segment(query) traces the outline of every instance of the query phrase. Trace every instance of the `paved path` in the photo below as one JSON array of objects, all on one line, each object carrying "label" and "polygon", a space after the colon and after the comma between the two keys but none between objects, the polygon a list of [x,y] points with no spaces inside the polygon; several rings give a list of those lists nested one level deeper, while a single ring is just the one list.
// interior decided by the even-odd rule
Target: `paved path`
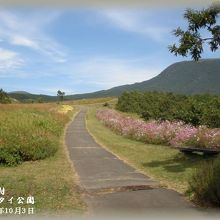
[{"label": "paved path", "polygon": [[79,176],[81,185],[85,192],[85,199],[90,209],[95,213],[100,213],[108,211],[113,211],[114,213],[118,211],[130,211],[139,213],[144,212],[150,209],[168,209],[176,210],[180,209],[181,211],[188,210],[186,211],[194,210],[193,205],[185,200],[181,195],[174,191],[162,188],[159,187],[157,182],[153,181],[148,177],[138,172],[133,168],[126,164],[115,156],[96,143],[92,137],[88,132],[86,128],[85,119],[86,110],[82,109],[77,115],[72,123],[68,127],[66,135],[66,143],[69,149],[71,159],[72,159],[76,170]]}]

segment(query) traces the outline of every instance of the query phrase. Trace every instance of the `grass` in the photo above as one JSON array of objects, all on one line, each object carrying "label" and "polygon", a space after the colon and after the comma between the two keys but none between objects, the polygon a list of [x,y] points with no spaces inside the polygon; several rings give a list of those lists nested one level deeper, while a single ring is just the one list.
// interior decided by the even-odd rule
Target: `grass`
[{"label": "grass", "polygon": [[70,111],[70,113],[73,109],[73,107],[69,105],[61,105],[58,111],[59,113],[66,114]]},{"label": "grass", "polygon": [[[10,105],[0,105],[0,111],[1,117],[8,115],[13,115],[13,119],[17,122],[13,122],[10,120],[6,121],[10,124],[7,124],[8,128],[15,126],[16,128],[16,123],[21,122],[25,124],[25,129],[28,130],[28,125],[33,127],[33,123],[25,123],[24,120],[32,119],[29,117],[32,113],[37,117],[43,117],[43,120],[51,116],[61,130],[57,134],[57,138],[56,143],[57,151],[54,155],[43,160],[31,161],[27,161],[15,167],[0,166],[0,187],[4,187],[6,191],[5,200],[9,199],[12,197],[16,198],[20,196],[25,197],[31,195],[35,197],[35,203],[34,207],[37,213],[50,213],[57,214],[61,213],[84,212],[86,207],[82,199],[82,194],[78,185],[78,180],[68,155],[66,147],[64,144],[64,138],[63,134],[65,125],[69,121],[73,114],[77,112],[77,108],[73,108],[71,111],[67,111],[60,113],[57,112],[61,109],[67,109],[67,106],[62,107],[62,106],[54,104],[14,104]],[[16,201],[12,205],[6,202],[1,203],[1,207],[17,207]],[[56,129],[53,123],[49,125],[49,129]],[[34,132],[41,128],[33,128],[29,128]],[[3,114],[4,110],[7,114]]]},{"label": "grass", "polygon": [[45,108],[44,110],[35,108],[25,108],[17,105],[15,106],[8,106],[8,109],[1,108],[0,113],[0,147],[1,153],[0,158],[0,162],[4,164],[11,165],[15,165],[24,161],[30,160],[34,160],[43,159],[50,156],[53,156],[57,150],[58,142],[63,129],[63,127],[68,120],[68,117],[60,114],[53,110],[54,111]]},{"label": "grass", "polygon": [[117,102],[117,98],[113,97],[105,97],[103,98],[94,98],[82,99],[70,101],[65,101],[64,103],[76,105],[93,105],[97,104],[99,105],[104,103],[107,102],[110,104],[115,105]]},{"label": "grass", "polygon": [[96,108],[90,108],[87,115],[87,126],[90,132],[95,138],[98,142],[120,158],[133,166],[142,172],[160,182],[161,185],[175,190],[181,193],[186,193],[188,188],[188,182],[191,178],[194,172],[196,167],[205,159],[209,160],[209,158],[205,158],[201,155],[187,156],[177,150],[171,148],[166,146],[146,144],[126,138],[116,134],[106,127],[99,121],[97,120],[95,115],[96,111]]}]

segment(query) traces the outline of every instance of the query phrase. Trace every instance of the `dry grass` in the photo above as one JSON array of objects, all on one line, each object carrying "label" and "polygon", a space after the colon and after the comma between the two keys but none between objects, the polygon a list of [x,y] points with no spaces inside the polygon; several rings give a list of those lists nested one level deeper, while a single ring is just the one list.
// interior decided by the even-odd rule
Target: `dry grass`
[{"label": "dry grass", "polygon": [[69,105],[61,105],[58,111],[58,113],[67,114],[70,110],[70,113],[73,109],[73,107]]},{"label": "dry grass", "polygon": [[99,98],[83,99],[71,101],[67,101],[63,102],[66,104],[77,105],[87,105],[102,104],[106,102],[110,102],[110,103],[114,102],[115,103],[117,102],[117,98],[113,97],[108,97],[104,98]]}]

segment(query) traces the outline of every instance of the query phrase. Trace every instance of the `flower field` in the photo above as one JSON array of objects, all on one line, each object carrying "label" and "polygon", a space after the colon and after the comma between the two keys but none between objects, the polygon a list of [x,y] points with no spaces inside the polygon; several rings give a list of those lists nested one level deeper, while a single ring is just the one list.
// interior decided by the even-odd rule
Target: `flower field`
[{"label": "flower field", "polygon": [[161,122],[155,120],[145,121],[126,116],[125,115],[114,110],[104,109],[96,111],[96,117],[112,130],[118,134],[137,140],[142,141],[146,143],[153,144],[159,144],[175,146],[176,147],[188,145],[189,146],[209,148],[220,148],[220,128],[208,128],[204,126],[200,126],[196,127],[189,124],[185,124],[181,121],[171,122],[166,120]]}]

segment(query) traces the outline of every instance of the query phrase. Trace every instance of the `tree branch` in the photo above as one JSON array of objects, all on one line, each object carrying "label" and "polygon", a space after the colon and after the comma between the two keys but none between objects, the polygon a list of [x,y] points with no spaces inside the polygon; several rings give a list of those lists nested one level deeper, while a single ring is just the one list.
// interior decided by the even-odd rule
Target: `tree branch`
[{"label": "tree branch", "polygon": [[211,37],[209,38],[203,38],[202,41],[211,40],[213,40],[213,38]]}]

